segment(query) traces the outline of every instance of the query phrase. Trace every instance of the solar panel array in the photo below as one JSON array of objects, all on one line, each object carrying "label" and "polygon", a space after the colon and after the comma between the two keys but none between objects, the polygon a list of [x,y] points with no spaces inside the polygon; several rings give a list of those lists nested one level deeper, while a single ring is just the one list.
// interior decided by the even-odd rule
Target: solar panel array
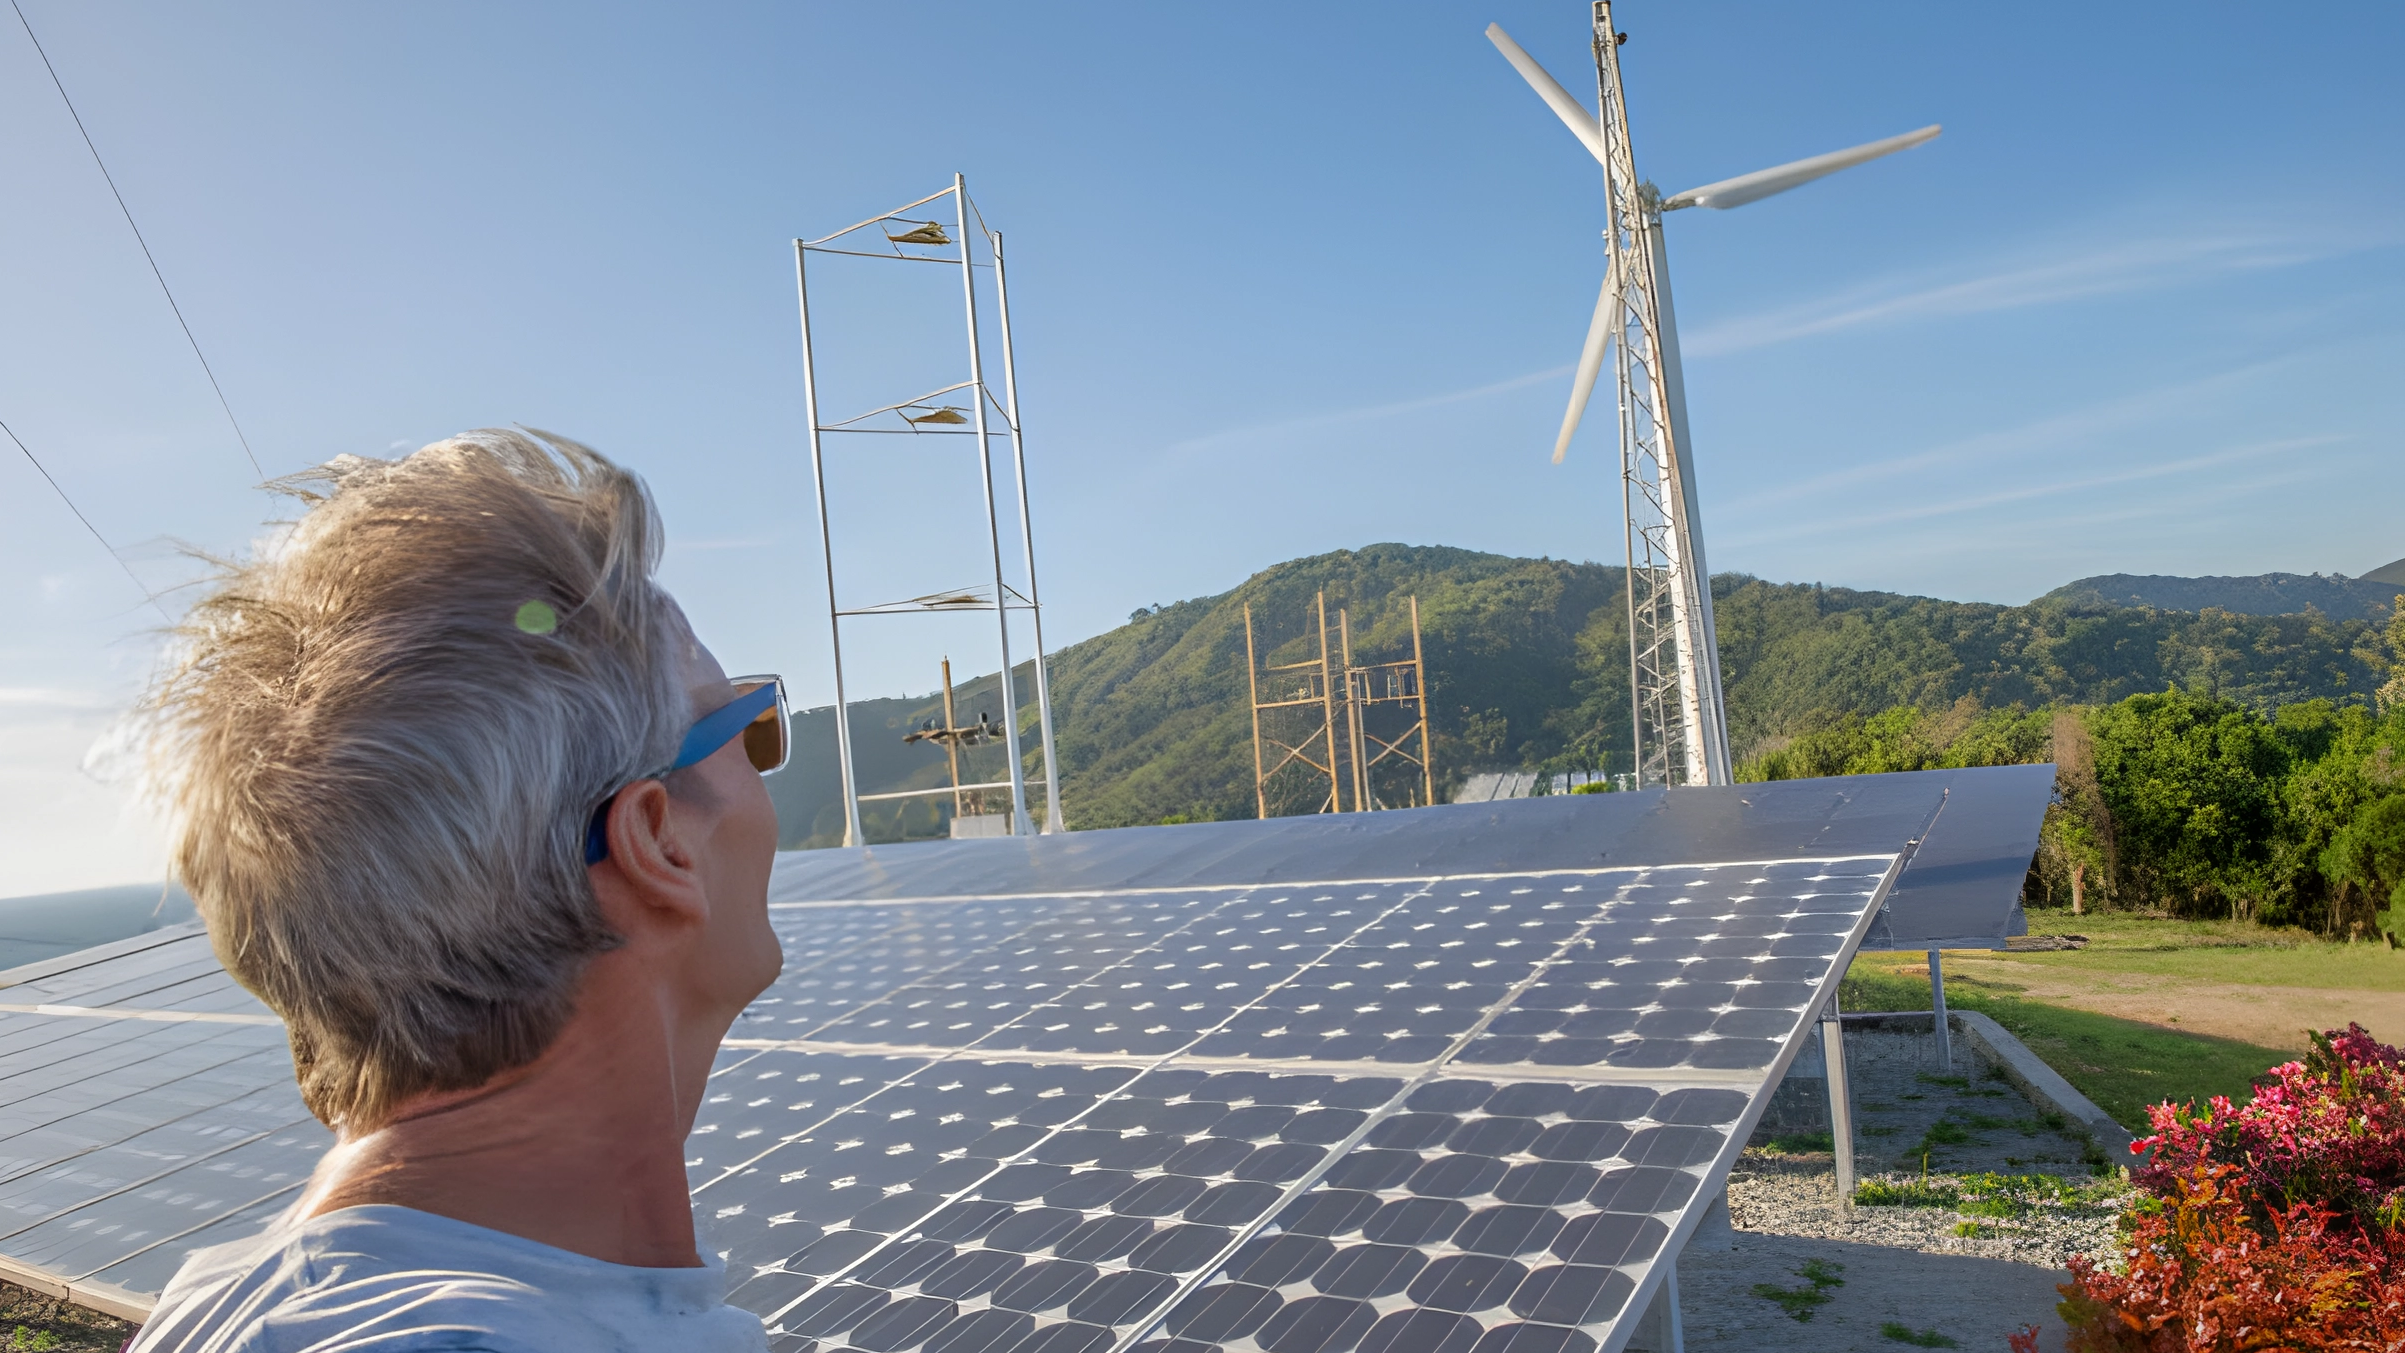
[{"label": "solar panel array", "polygon": [[[1294,1353],[1574,1353],[1619,1347],[1722,1176],[1893,880],[1895,854],[1325,882],[1102,889],[1074,893],[788,903],[773,911],[788,961],[723,1047],[687,1160],[704,1245],[725,1255],[732,1300],[764,1317],[774,1349],[952,1353],[1193,1353],[1206,1348]],[[300,1107],[279,1025],[221,972],[198,934],[163,934],[21,972],[0,995],[0,1274],[138,1318],[190,1249],[258,1232],[288,1204],[330,1139]]]},{"label": "solar panel array", "polygon": [[256,1233],[291,1200],[332,1138],[301,1105],[281,1023],[227,978],[194,926],[19,969],[19,981],[0,991],[0,1276],[137,1319],[191,1249]]},{"label": "solar panel array", "polygon": [[735,1301],[768,1320],[772,1348],[1097,1353],[1107,1350],[1588,1350],[1622,1343],[1663,1258],[1693,1225],[1873,912],[1892,855],[1338,884],[1110,891],[1085,896],[794,907],[778,914],[790,946],[786,973],[739,1026],[692,1138],[694,1196],[710,1242],[726,1254]]}]

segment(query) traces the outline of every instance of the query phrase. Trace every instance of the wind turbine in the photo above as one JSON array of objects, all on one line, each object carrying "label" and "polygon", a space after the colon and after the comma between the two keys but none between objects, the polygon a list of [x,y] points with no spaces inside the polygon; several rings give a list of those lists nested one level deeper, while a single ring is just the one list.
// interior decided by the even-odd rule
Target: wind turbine
[{"label": "wind turbine", "polygon": [[1496,24],[1485,35],[1603,167],[1609,207],[1607,269],[1552,457],[1562,462],[1606,360],[1615,344],[1630,618],[1632,712],[1639,784],[1728,784],[1733,775],[1710,589],[1695,496],[1695,477],[1662,227],[1662,213],[1695,206],[1722,210],[1751,203],[1852,166],[1924,143],[1941,133],[1938,125],[1663,196],[1635,172],[1617,52],[1626,35],[1614,31],[1610,0],[1592,0],[1592,30],[1600,116],[1591,114]]}]

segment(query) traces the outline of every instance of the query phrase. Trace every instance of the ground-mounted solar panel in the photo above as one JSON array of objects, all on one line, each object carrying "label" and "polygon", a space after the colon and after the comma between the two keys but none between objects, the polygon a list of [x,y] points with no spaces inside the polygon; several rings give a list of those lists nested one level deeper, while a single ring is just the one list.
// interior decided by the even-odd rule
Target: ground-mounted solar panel
[{"label": "ground-mounted solar panel", "polygon": [[[1692,1227],[1898,872],[1896,853],[1317,884],[1124,890],[968,903],[803,904],[779,914],[796,929],[841,915],[861,941],[781,980],[732,1042],[763,1049],[714,1092],[696,1140],[755,1129],[760,1152],[696,1180],[696,1199],[738,1282],[733,1298],[769,1321],[774,1348],[1103,1350],[1131,1346],[1276,1350],[1616,1347],[1664,1260]],[[834,1058],[854,1065],[854,1094],[774,1138],[773,1091]],[[782,1010],[845,965],[890,974],[884,992],[796,1026]],[[953,949],[927,929],[950,906],[981,908],[980,943]],[[857,1049],[876,1044],[927,1059],[896,1076],[860,1075]],[[847,963],[902,952],[912,964]]]},{"label": "ground-mounted solar panel", "polygon": [[[781,856],[771,901],[787,964],[723,1046],[686,1154],[700,1237],[727,1265],[732,1300],[764,1317],[775,1349],[953,1353],[1191,1353],[1208,1348],[1296,1353],[1579,1353],[1623,1345],[1854,951],[1873,930],[2003,936],[2047,780],[2016,768],[1232,823]],[[0,974],[0,1274],[138,1317],[192,1248],[257,1233],[288,1205],[330,1138],[300,1107],[279,1027],[187,930]],[[1948,871],[1914,884],[1916,848]]]}]

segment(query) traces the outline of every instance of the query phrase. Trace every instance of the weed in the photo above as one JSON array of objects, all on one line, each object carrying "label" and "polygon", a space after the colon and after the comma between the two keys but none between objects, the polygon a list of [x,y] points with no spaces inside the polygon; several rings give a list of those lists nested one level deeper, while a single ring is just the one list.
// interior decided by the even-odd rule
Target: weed
[{"label": "weed", "polygon": [[2019,1228],[2003,1227],[1981,1222],[1964,1221],[1956,1224],[1952,1229],[1952,1234],[1958,1237],[1969,1238],[1996,1238],[2004,1235],[2021,1233]]},{"label": "weed", "polygon": [[1950,1207],[1956,1205],[1960,1197],[1956,1189],[1945,1185],[1931,1185],[1926,1180],[1895,1182],[1874,1179],[1863,1181],[1857,1185],[1853,1201],[1858,1205],[1905,1207]]},{"label": "weed", "polygon": [[1917,1075],[1918,1081],[1927,1084],[1947,1087],[1959,1090],[1968,1090],[1970,1085],[1969,1079],[1964,1076],[1939,1076],[1924,1072]]},{"label": "weed", "polygon": [[1883,1337],[1892,1341],[1925,1348],[1959,1347],[1957,1340],[1933,1329],[1915,1331],[1900,1322],[1889,1321],[1881,1325],[1880,1332]]},{"label": "weed", "polygon": [[1883,1137],[1897,1135],[1902,1129],[1892,1125],[1880,1125],[1878,1126],[1866,1126],[1859,1129],[1861,1135],[1868,1137]]},{"label": "weed", "polygon": [[1901,1094],[1898,1098],[1909,1101],[1916,1101],[1925,1100],[1926,1096],[1920,1093]]},{"label": "weed", "polygon": [[1833,1137],[1829,1131],[1807,1131],[1774,1135],[1764,1144],[1764,1149],[1773,1153],[1789,1155],[1832,1152],[1834,1148]]},{"label": "weed", "polygon": [[54,1348],[59,1342],[58,1335],[48,1330],[34,1330],[19,1324],[13,1330],[4,1347],[12,1353],[37,1353]]},{"label": "weed", "polygon": [[1795,1273],[1807,1281],[1796,1288],[1783,1288],[1767,1283],[1755,1284],[1751,1290],[1758,1297],[1777,1303],[1798,1322],[1810,1322],[1817,1308],[1832,1300],[1827,1289],[1844,1286],[1844,1280],[1838,1276],[1845,1266],[1814,1259],[1806,1261]]},{"label": "weed", "polygon": [[1962,1145],[1971,1141],[1971,1133],[1961,1124],[1948,1120],[1940,1120],[1930,1126],[1924,1136],[1922,1144],[1925,1149],[1940,1146]]}]

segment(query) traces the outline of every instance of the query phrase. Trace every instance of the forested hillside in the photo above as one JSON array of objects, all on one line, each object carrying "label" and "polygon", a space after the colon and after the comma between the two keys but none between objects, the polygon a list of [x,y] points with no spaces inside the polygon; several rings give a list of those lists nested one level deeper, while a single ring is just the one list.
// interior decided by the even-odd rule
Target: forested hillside
[{"label": "forested hillside", "polygon": [[2281,615],[2315,609],[2334,619],[2384,619],[2405,587],[2405,582],[2386,579],[2396,564],[2360,578],[2274,573],[2253,576],[2197,577],[2116,574],[2084,578],[2054,590],[2044,598],[2082,606],[2149,607],[2168,610],[2199,611],[2212,608],[2253,615]]},{"label": "forested hillside", "polygon": [[[1629,755],[1624,582],[1618,567],[1388,543],[1278,564],[1225,593],[1140,613],[1123,626],[1053,654],[1051,665],[1067,818],[1076,828],[1253,815],[1242,611],[1247,602],[1274,646],[1264,662],[1302,657],[1306,609],[1324,588],[1333,625],[1338,607],[1349,609],[1358,658],[1408,655],[1407,597],[1420,598],[1440,799],[1469,772],[1494,769],[1626,769]],[[2312,614],[2260,616],[2103,606],[2053,598],[2014,608],[1721,576],[1713,580],[1735,747],[1745,758],[1901,705],[1947,712],[2105,704],[2174,687],[2261,711],[2323,697],[2339,705],[2366,705],[2383,676],[2387,651],[2374,621]],[[794,767],[771,781],[788,844],[830,845],[841,838],[831,710],[797,715]],[[852,723],[864,792],[943,783],[942,753],[900,739],[941,707],[935,699],[887,699],[854,705]],[[941,835],[944,811],[925,799],[906,812],[886,803],[867,813],[871,839]],[[998,706],[990,674],[958,694],[963,718]],[[1021,667],[1017,691],[1033,767],[1031,668]],[[998,752],[973,751],[969,779],[999,778]]]}]

